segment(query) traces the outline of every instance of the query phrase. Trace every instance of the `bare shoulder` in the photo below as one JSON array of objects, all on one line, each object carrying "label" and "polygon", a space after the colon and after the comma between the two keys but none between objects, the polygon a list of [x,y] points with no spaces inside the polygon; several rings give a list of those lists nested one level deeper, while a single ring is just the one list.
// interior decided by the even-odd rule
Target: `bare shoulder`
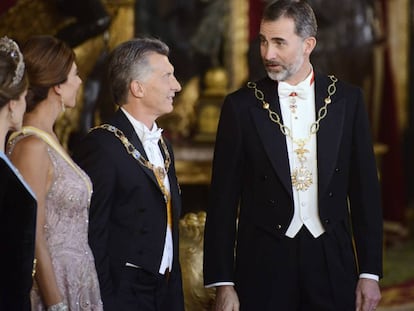
[{"label": "bare shoulder", "polygon": [[44,160],[48,161],[49,158],[47,148],[47,143],[42,140],[34,135],[33,135],[22,138],[20,141],[19,140],[16,144],[11,155],[12,160],[20,158],[26,158],[24,159],[30,158],[31,162]]}]

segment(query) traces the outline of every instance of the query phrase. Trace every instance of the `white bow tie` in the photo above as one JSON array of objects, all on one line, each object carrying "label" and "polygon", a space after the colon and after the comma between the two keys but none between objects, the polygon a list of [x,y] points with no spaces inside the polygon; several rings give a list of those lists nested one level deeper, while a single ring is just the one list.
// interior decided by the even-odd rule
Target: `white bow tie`
[{"label": "white bow tie", "polygon": [[160,128],[159,128],[155,131],[144,131],[142,138],[142,142],[143,144],[148,143],[158,144],[158,142],[161,136],[163,130]]},{"label": "white bow tie", "polygon": [[286,98],[290,96],[297,96],[302,99],[306,99],[308,95],[310,88],[302,88],[304,87],[300,85],[296,86],[293,86],[285,82],[279,82],[278,85],[278,93],[280,98]]}]

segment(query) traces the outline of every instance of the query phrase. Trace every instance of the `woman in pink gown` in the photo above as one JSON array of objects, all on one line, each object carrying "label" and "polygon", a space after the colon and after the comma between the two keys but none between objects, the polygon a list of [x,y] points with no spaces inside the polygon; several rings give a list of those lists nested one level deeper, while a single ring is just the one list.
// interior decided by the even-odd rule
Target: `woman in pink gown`
[{"label": "woman in pink gown", "polygon": [[60,144],[54,131],[54,124],[62,111],[75,106],[77,92],[81,83],[77,71],[74,52],[63,42],[49,36],[37,36],[28,40],[22,47],[29,79],[29,88],[27,96],[27,109],[21,131],[13,133],[7,147],[10,158],[35,192],[38,202],[35,251],[37,262],[35,281],[31,294],[32,311],[54,311],[103,310],[93,256],[88,244],[88,211],[92,188],[89,178],[72,160]]}]

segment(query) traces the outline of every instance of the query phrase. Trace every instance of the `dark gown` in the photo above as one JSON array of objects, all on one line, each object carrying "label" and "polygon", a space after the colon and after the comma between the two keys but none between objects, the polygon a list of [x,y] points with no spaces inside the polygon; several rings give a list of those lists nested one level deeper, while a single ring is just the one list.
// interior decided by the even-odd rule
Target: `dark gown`
[{"label": "dark gown", "polygon": [[35,230],[36,222],[36,212],[37,204],[33,193],[18,173],[17,170],[6,157],[4,153],[0,151],[0,270],[0,310],[26,311],[30,310],[30,292],[32,285],[32,276],[34,257]]}]

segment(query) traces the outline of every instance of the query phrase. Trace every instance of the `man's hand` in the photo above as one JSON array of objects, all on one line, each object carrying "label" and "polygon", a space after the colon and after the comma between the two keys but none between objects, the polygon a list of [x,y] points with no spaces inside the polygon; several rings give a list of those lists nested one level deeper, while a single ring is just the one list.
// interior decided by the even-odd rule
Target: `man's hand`
[{"label": "man's hand", "polygon": [[356,292],[356,311],[372,311],[376,309],[381,297],[380,289],[377,281],[365,278],[360,278],[357,285]]},{"label": "man's hand", "polygon": [[239,311],[239,302],[237,294],[233,286],[231,285],[225,285],[221,286],[216,287],[216,296],[215,303],[213,307],[213,311]]}]

